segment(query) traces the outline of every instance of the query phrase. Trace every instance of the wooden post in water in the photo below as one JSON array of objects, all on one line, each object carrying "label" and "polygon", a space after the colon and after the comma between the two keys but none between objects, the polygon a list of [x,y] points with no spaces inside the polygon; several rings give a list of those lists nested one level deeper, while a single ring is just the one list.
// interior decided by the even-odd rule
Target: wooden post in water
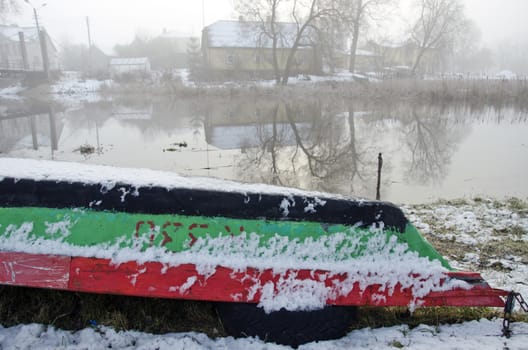
[{"label": "wooden post in water", "polygon": [[379,153],[378,156],[378,164],[377,183],[376,196],[376,200],[380,200],[380,194],[381,176],[381,171],[383,163],[382,153]]},{"label": "wooden post in water", "polygon": [[29,117],[31,131],[33,148],[34,150],[38,150],[38,140],[36,122],[35,117],[34,115]]},{"label": "wooden post in water", "polygon": [[57,133],[55,116],[54,111],[52,105],[51,107],[50,105],[48,114],[49,116],[50,130],[51,150],[52,152],[58,150],[58,144]]}]

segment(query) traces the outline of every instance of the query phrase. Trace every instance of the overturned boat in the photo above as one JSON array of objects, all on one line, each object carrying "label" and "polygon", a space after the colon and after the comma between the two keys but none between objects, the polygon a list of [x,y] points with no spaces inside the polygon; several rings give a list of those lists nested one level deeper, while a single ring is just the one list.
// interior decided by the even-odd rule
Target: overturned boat
[{"label": "overturned boat", "polygon": [[[82,292],[199,300],[216,302],[226,330],[236,335],[257,335],[274,341],[295,345],[308,341],[341,336],[347,329],[346,321],[351,317],[355,306],[486,306],[503,307],[506,291],[491,288],[478,273],[455,271],[441,255],[425,240],[397,207],[389,203],[348,198],[342,196],[264,185],[246,184],[207,178],[188,178],[165,172],[26,159],[0,158],[0,284]],[[313,328],[314,319],[320,324]]]}]

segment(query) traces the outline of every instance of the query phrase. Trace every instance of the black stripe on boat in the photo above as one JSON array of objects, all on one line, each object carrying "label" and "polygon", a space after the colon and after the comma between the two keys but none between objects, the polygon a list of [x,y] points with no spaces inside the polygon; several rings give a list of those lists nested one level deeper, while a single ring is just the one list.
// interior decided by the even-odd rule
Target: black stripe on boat
[{"label": "black stripe on boat", "polygon": [[218,216],[234,218],[303,221],[311,221],[332,224],[346,224],[351,225],[361,222],[361,227],[367,227],[375,223],[383,222],[385,226],[393,228],[400,232],[404,232],[407,220],[400,209],[389,203],[384,202],[334,198],[320,198],[307,196],[258,193],[254,194],[200,189],[178,188],[168,189],[164,187],[139,187],[135,196],[136,187],[119,183],[108,189],[100,184],[91,184],[76,182],[3,178],[0,182],[0,207],[22,207],[26,206],[56,208],[90,208],[101,211],[116,211],[134,213],[163,214],[174,214],[198,216]]}]

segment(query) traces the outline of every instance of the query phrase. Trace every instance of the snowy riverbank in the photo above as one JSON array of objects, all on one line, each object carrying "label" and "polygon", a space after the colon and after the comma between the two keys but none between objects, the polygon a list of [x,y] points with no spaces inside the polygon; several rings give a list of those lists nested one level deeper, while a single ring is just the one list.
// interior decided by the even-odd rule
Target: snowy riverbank
[{"label": "snowy riverbank", "polygon": [[528,296],[528,202],[513,198],[505,201],[478,198],[474,200],[449,201],[434,204],[405,206],[403,208],[407,216],[440,253],[446,257],[455,268],[466,270],[479,271],[492,287],[514,290]]},{"label": "snowy riverbank", "polygon": [[[195,333],[176,333],[156,335],[132,331],[117,332],[109,327],[88,328],[77,332],[70,332],[35,324],[0,329],[0,348],[5,350],[18,349],[61,349],[66,350],[95,349],[119,349],[166,350],[181,349],[190,350],[223,349],[236,350],[256,349],[269,350],[290,349],[290,347],[267,343],[255,338],[235,339],[231,337],[212,339],[203,334]],[[367,328],[353,331],[343,338],[336,340],[304,344],[298,349],[309,350],[342,349],[394,349],[399,348],[413,350],[449,350],[453,349],[476,350],[495,350],[499,349],[518,350],[526,349],[528,341],[528,323],[513,323],[512,328],[514,334],[509,340],[500,335],[501,319],[465,322],[461,324],[433,326],[422,325],[412,329],[405,325],[375,329]]]}]

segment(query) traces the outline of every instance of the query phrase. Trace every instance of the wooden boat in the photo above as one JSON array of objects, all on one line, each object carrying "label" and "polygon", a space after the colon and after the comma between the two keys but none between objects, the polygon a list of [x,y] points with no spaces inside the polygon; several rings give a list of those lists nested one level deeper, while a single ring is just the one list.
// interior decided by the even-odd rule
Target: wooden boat
[{"label": "wooden boat", "polygon": [[[351,306],[486,306],[503,307],[505,291],[491,288],[478,273],[455,271],[441,255],[425,240],[397,207],[389,203],[348,198],[341,196],[263,185],[251,185],[213,179],[180,177],[174,174],[143,169],[128,169],[68,163],[6,158],[0,158],[0,284],[55,289],[82,292],[199,300],[218,302],[224,316],[224,325],[235,334],[255,335],[294,345],[304,341],[340,336],[347,329],[336,325],[348,316]],[[312,311],[318,320],[325,312],[336,327],[327,333],[295,330],[296,338],[283,329],[270,335],[266,328],[279,322],[298,323]],[[264,328],[245,329],[248,318],[263,320]],[[345,310],[340,319],[334,310]]]}]

